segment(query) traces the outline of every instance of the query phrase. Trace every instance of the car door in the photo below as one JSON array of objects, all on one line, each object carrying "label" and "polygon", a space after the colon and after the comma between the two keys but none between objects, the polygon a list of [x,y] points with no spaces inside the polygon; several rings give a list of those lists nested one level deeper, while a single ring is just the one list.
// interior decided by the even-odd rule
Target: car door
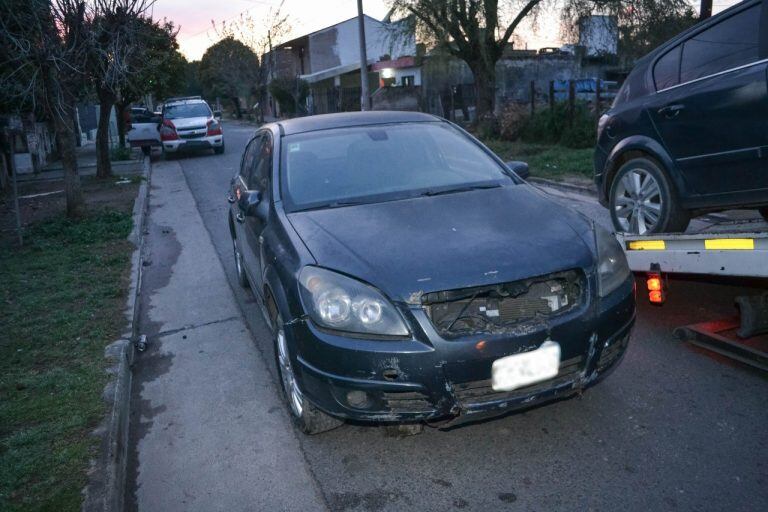
[{"label": "car door", "polygon": [[232,179],[231,190],[227,200],[232,204],[232,215],[235,220],[234,224],[235,240],[246,267],[246,272],[250,275],[256,270],[248,266],[247,259],[247,253],[251,251],[246,239],[245,220],[245,211],[243,200],[247,194],[251,171],[254,166],[254,161],[260,150],[263,134],[259,132],[248,144],[241,160],[240,168],[237,175]]},{"label": "car door", "polygon": [[646,107],[667,150],[675,160],[687,183],[695,193],[702,195],[754,190],[768,187],[768,82],[765,45],[759,38],[767,38],[761,29],[762,3],[757,2],[690,36],[657,59],[653,69],[657,92]]},{"label": "car door", "polygon": [[243,254],[244,261],[250,273],[251,280],[258,294],[262,295],[262,233],[268,220],[269,206],[271,200],[269,182],[271,173],[273,141],[270,132],[263,132],[253,148],[253,159],[249,162],[248,177],[246,184],[250,201],[237,201],[241,216],[237,218],[240,223],[246,248]]}]

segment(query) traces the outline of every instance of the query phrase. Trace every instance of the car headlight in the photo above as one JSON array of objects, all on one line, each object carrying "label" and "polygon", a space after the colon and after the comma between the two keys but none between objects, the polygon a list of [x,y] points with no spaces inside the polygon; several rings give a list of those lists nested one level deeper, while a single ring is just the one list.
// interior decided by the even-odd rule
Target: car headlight
[{"label": "car headlight", "polygon": [[597,272],[598,276],[599,296],[603,298],[616,289],[628,279],[631,273],[627,261],[625,254],[615,236],[605,229],[595,224],[595,234],[598,257],[598,265]]},{"label": "car headlight", "polygon": [[302,269],[299,278],[301,296],[310,316],[318,325],[331,329],[353,333],[393,336],[406,336],[410,333],[401,315],[393,304],[382,295],[379,291],[368,285],[340,274],[319,267],[307,266]]}]

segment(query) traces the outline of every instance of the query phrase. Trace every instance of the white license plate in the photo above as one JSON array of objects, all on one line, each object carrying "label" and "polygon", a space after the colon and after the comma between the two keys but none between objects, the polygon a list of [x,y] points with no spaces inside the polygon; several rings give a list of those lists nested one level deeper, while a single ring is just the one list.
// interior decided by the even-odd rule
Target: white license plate
[{"label": "white license plate", "polygon": [[558,374],[560,361],[560,344],[547,339],[538,349],[501,358],[492,363],[492,389],[496,391],[509,391],[552,378]]}]

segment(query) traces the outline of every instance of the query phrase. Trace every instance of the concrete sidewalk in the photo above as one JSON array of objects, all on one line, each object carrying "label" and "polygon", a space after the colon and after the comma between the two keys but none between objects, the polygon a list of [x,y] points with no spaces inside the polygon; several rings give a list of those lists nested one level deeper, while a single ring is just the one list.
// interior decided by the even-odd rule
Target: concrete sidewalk
[{"label": "concrete sidewalk", "polygon": [[306,466],[297,437],[261,354],[255,347],[178,162],[160,162],[153,171],[147,241],[149,266],[144,269],[140,331],[149,335],[150,348],[136,359],[132,400],[131,447],[133,451],[129,469],[127,508],[145,511],[166,511],[325,510],[325,505]]}]

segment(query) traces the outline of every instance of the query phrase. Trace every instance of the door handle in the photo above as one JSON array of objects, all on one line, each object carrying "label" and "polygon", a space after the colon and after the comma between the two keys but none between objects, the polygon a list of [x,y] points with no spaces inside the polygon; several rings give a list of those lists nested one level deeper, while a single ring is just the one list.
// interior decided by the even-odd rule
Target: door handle
[{"label": "door handle", "polygon": [[232,204],[235,203],[236,199],[233,194],[232,195],[231,193],[227,195],[227,201]]},{"label": "door handle", "polygon": [[238,212],[235,217],[236,219],[239,223],[243,223],[245,219],[245,217],[243,213],[242,212]]},{"label": "door handle", "polygon": [[669,105],[661,108],[657,111],[659,115],[662,115],[669,119],[677,117],[681,111],[685,109],[685,106],[681,104],[672,104],[674,105]]}]

